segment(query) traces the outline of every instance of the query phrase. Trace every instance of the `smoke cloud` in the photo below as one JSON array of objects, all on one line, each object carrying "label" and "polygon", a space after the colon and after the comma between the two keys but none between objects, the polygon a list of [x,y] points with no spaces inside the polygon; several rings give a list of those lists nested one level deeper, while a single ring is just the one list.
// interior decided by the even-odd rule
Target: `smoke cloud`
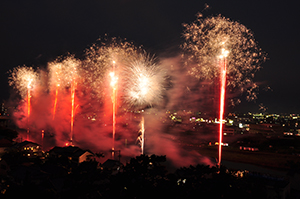
[{"label": "smoke cloud", "polygon": [[[201,111],[213,117],[216,113],[215,103],[218,102],[218,96],[216,90],[216,86],[210,82],[201,81],[189,75],[186,67],[184,67],[180,56],[175,57],[160,59],[158,65],[165,74],[165,85],[160,94],[162,94],[162,99],[150,105],[138,108],[127,105],[123,100],[122,87],[118,87],[119,97],[117,93],[116,129],[114,147],[116,151],[120,151],[121,160],[126,161],[133,157],[138,156],[141,152],[140,146],[137,140],[139,134],[141,118],[144,117],[145,127],[144,154],[166,155],[171,164],[177,167],[187,166],[201,163],[203,164],[214,165],[213,161],[194,150],[184,148],[182,140],[186,143],[200,143],[207,139],[204,135],[198,134],[194,134],[191,136],[184,136],[183,133],[192,129],[193,125],[188,125],[188,117],[184,118],[184,124],[180,125],[176,125],[169,119],[170,111],[186,114],[187,112],[194,113]],[[48,85],[56,85],[50,78],[47,70],[40,69],[37,84],[32,87],[31,92],[30,105],[31,113],[29,118],[27,114],[28,106],[28,99],[25,98],[17,102],[17,109],[13,114],[14,121],[20,129],[20,136],[25,140],[27,136],[27,128],[29,131],[29,139],[42,145],[45,150],[47,150],[54,146],[65,146],[70,143],[71,115],[71,86],[67,85],[59,89],[57,95],[54,89],[50,89]],[[112,136],[112,103],[111,90],[107,77],[100,85],[104,87],[98,89],[102,92],[91,92],[91,88],[86,87],[84,73],[79,73],[77,86],[75,92],[75,104],[74,131],[72,136],[73,144],[82,148],[89,149],[97,153],[104,153],[109,159],[111,156],[111,150],[113,145]],[[57,99],[56,110],[54,114],[54,103],[56,97]],[[42,138],[42,132],[44,132],[44,138]],[[100,93],[100,97],[95,95]],[[209,139],[213,135],[208,135]]]}]

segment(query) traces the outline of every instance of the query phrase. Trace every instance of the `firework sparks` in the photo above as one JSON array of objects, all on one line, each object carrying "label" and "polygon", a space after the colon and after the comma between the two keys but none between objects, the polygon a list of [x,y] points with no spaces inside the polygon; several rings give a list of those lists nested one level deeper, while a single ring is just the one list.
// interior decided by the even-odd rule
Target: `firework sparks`
[{"label": "firework sparks", "polygon": [[106,41],[101,43],[101,46],[95,45],[86,50],[86,59],[84,60],[83,69],[84,67],[85,84],[86,88],[91,88],[91,96],[99,98],[105,96],[104,90],[106,82],[108,75],[111,71],[111,65],[114,61],[118,63],[118,68],[115,70],[122,70],[120,69],[129,58],[135,53],[136,49],[134,45],[130,43],[117,40],[116,38],[112,38],[110,42]]},{"label": "firework sparks", "polygon": [[258,46],[251,31],[244,26],[227,18],[220,16],[203,19],[199,14],[197,19],[194,23],[184,25],[185,29],[184,34],[186,41],[183,45],[183,48],[188,55],[188,61],[194,61],[198,64],[190,69],[189,73],[197,78],[206,79],[213,79],[219,76],[218,57],[222,53],[222,49],[226,48],[229,54],[226,58],[227,62],[227,86],[231,91],[238,89],[242,92],[247,92],[247,100],[253,100],[257,98],[256,93],[258,87],[252,80],[254,76],[254,73],[260,69],[260,65],[265,61],[265,54]]},{"label": "firework sparks", "polygon": [[30,90],[34,89],[38,79],[38,75],[34,70],[32,67],[22,66],[24,67],[18,67],[11,71],[11,75],[9,78],[9,85],[14,87],[19,93],[23,99],[28,95],[28,90]]},{"label": "firework sparks", "polygon": [[65,58],[58,58],[58,59],[54,61],[49,63],[48,66],[50,78],[49,83],[50,89],[53,90],[58,87],[64,88],[72,86],[71,85],[73,80],[76,80],[79,76],[79,72],[78,70],[81,62],[72,55],[71,55]]},{"label": "firework sparks", "polygon": [[126,102],[132,107],[138,107],[152,105],[161,101],[163,93],[164,88],[165,74],[163,70],[155,63],[155,60],[145,53],[141,53],[134,58],[129,64],[124,73],[124,97]]}]

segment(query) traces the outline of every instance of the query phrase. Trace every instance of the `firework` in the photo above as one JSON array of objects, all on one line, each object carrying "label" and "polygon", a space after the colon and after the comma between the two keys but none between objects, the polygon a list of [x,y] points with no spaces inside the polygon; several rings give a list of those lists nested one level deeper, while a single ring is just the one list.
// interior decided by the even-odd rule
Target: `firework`
[{"label": "firework", "polygon": [[75,92],[77,85],[77,84],[76,80],[73,80],[71,84],[71,120],[70,125],[71,123],[70,134],[71,132],[70,137],[70,142],[72,146],[73,139],[74,123],[75,107]]},{"label": "firework", "polygon": [[113,61],[113,69],[111,73],[110,74],[111,80],[110,85],[112,88],[112,100],[113,108],[112,106],[113,120],[113,125],[112,123],[113,129],[113,136],[112,140],[113,140],[112,152],[112,156],[114,159],[114,146],[115,138],[116,122],[116,111],[117,89],[117,84],[118,78],[116,74],[115,73],[115,61]]},{"label": "firework", "polygon": [[67,57],[63,58],[61,57],[52,62],[48,63],[49,75],[50,76],[49,80],[49,84],[50,90],[54,90],[58,87],[62,88],[66,88],[71,86],[73,80],[76,80],[79,76],[79,67],[81,63],[80,60],[76,59],[74,55],[70,55]]},{"label": "firework", "polygon": [[[79,74],[78,68],[80,64],[79,60],[75,59],[73,55],[71,55],[65,58],[59,58],[54,61],[49,63],[48,66],[50,79],[49,77],[49,84],[50,90],[55,90],[55,95],[53,109],[53,120],[55,117],[58,100],[58,94],[60,89],[64,89],[69,87],[71,89],[72,109],[71,118],[75,117],[74,116],[74,109],[75,91],[77,84],[77,80],[79,76],[78,72]],[[71,121],[71,123],[71,130],[73,127],[72,128],[73,125]]]},{"label": "firework", "polygon": [[115,144],[116,121],[117,101],[118,76],[116,74],[122,71],[124,64],[129,61],[126,61],[135,54],[136,49],[133,44],[112,38],[111,41],[102,42],[100,46],[94,45],[86,51],[86,58],[84,61],[84,75],[86,79],[85,81],[86,87],[91,89],[90,93],[92,97],[101,98],[106,95],[105,90],[106,86],[106,82],[109,81],[112,89],[111,95],[112,103],[112,131],[112,157],[114,156]]},{"label": "firework", "polygon": [[32,67],[22,66],[24,67],[19,67],[15,68],[13,71],[10,71],[11,75],[9,78],[9,85],[14,87],[19,93],[24,100],[28,94],[28,90],[30,90],[34,89],[37,83],[38,78],[38,74],[36,73]]},{"label": "firework", "polygon": [[143,115],[140,123],[139,137],[138,135],[137,141],[139,142],[141,149],[141,154],[144,154],[144,150],[145,136],[144,138],[145,134],[144,120],[144,116]]},{"label": "firework", "polygon": [[158,66],[153,57],[151,57],[145,53],[140,53],[131,60],[127,66],[128,66],[124,72],[123,78],[124,82],[124,98],[125,102],[129,104],[132,107],[140,107],[151,106],[161,101],[163,94],[165,79],[165,72]]},{"label": "firework", "polygon": [[57,107],[57,104],[58,92],[60,88],[70,88],[71,98],[71,108],[70,129],[70,141],[72,146],[73,138],[74,125],[75,107],[75,93],[77,86],[77,82],[79,78],[79,67],[81,63],[80,61],[76,59],[73,55],[71,55],[65,58],[59,58],[53,62],[49,63],[48,65],[50,76],[49,87],[50,85],[50,90],[54,90],[55,88],[55,96],[53,110],[53,119],[54,119]]},{"label": "firework", "polygon": [[189,62],[191,61],[196,62],[195,66],[190,68],[189,73],[200,79],[213,79],[219,76],[220,71],[218,65],[218,56],[222,53],[222,49],[226,49],[230,52],[226,58],[228,67],[226,72],[227,78],[226,86],[232,91],[237,89],[247,93],[247,100],[253,100],[257,98],[256,93],[258,87],[252,80],[254,76],[254,73],[260,69],[260,65],[265,61],[265,54],[258,46],[251,31],[244,26],[227,18],[220,16],[203,19],[202,19],[200,14],[194,23],[184,25],[185,29],[184,34],[186,41],[182,46],[186,53]]},{"label": "firework", "polygon": [[27,141],[29,138],[29,121],[31,110],[31,92],[35,87],[37,82],[38,76],[37,74],[32,67],[28,67],[24,66],[22,67],[18,67],[14,69],[11,73],[11,77],[9,79],[9,85],[12,86],[19,91],[19,93],[23,99],[27,97]]},{"label": "firework", "polygon": [[[124,92],[124,96],[125,103],[129,104],[130,108],[136,108],[140,109],[148,106],[152,106],[157,103],[159,103],[162,99],[163,92],[164,88],[165,77],[165,73],[156,63],[154,58],[149,56],[144,51],[143,53],[137,54],[128,64],[123,74]],[[143,155],[144,152],[144,139],[145,133],[144,120],[144,116],[142,116],[142,120],[140,124],[140,134],[138,140],[141,146],[141,151]]]},{"label": "firework", "polygon": [[258,47],[250,30],[237,22],[233,22],[223,16],[211,17],[203,20],[199,14],[197,20],[191,24],[184,24],[185,29],[184,36],[187,42],[183,44],[183,49],[189,54],[188,61],[196,61],[196,66],[191,68],[189,72],[198,78],[207,79],[215,79],[215,77],[220,76],[220,97],[219,120],[220,124],[219,133],[219,165],[221,164],[223,125],[224,103],[227,86],[230,90],[238,89],[242,92],[247,91],[247,100],[252,100],[256,99],[256,95],[255,91],[258,87],[252,80],[256,71],[260,68],[260,64],[265,60],[264,52]]},{"label": "firework", "polygon": [[75,91],[77,87],[77,81],[78,75],[77,70],[79,62],[75,61],[77,60],[72,60],[70,65],[73,70],[68,74],[70,79],[69,78],[69,83],[71,87],[71,128],[70,133],[71,131],[70,138],[70,142],[72,146],[73,138],[74,123],[75,107]]},{"label": "firework", "polygon": [[136,49],[133,44],[129,43],[125,41],[117,40],[116,38],[112,38],[110,42],[106,40],[99,45],[94,45],[86,50],[86,58],[83,63],[83,71],[85,79],[85,87],[90,89],[91,91],[90,93],[92,97],[100,98],[105,96],[105,91],[107,79],[110,76],[108,75],[111,71],[113,61],[118,63],[118,67],[114,69],[117,71],[122,69],[121,68],[128,59],[135,53]]},{"label": "firework", "polygon": [[55,97],[53,111],[53,120],[55,117],[57,105],[58,92],[60,87],[63,75],[62,71],[63,67],[63,64],[57,61],[56,61],[48,64],[49,71],[50,75],[50,79],[49,84],[51,91],[54,87],[55,89]]},{"label": "firework", "polygon": [[221,79],[220,88],[220,99],[219,118],[219,155],[218,164],[220,167],[221,161],[222,148],[223,130],[223,123],[224,109],[226,89],[226,69],[227,71],[226,62],[226,58],[228,55],[228,51],[223,48],[222,50],[222,54],[219,56],[220,62],[220,81]]}]

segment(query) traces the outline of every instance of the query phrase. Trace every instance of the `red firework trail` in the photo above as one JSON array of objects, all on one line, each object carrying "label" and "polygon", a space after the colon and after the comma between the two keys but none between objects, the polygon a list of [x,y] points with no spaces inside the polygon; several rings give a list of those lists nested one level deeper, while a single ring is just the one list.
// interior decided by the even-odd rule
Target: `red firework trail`
[{"label": "red firework trail", "polygon": [[54,120],[56,112],[57,103],[58,93],[58,89],[59,85],[56,86],[56,91],[54,103],[53,114],[53,120]]},{"label": "red firework trail", "polygon": [[27,140],[29,140],[29,120],[31,109],[31,105],[30,101],[31,97],[30,91],[30,87],[28,87],[27,90],[27,110],[28,108],[27,112],[28,110],[27,115],[28,113],[27,120]]},{"label": "red firework trail", "polygon": [[116,75],[115,74],[115,61],[113,61],[113,72],[110,73],[111,78],[111,82],[110,84],[112,88],[113,93],[112,94],[112,101],[113,107],[112,106],[113,121],[113,127],[112,144],[112,158],[114,158],[115,142],[115,138],[116,122],[116,103],[117,87],[117,79],[118,79]]},{"label": "red firework trail", "polygon": [[113,92],[113,144],[112,151],[114,151],[115,134],[116,126],[116,90],[114,87]]},{"label": "red firework trail", "polygon": [[44,130],[42,130],[41,139],[41,144],[43,150],[44,148]]},{"label": "red firework trail", "polygon": [[73,132],[74,122],[75,106],[75,96],[76,82],[77,81],[73,80],[71,86],[71,106],[72,104],[71,111],[71,128],[70,143],[72,146],[73,142],[72,144],[73,140]]},{"label": "red firework trail", "polygon": [[219,58],[221,58],[220,65],[221,70],[220,73],[221,86],[220,91],[220,99],[219,116],[219,153],[219,159],[218,164],[220,167],[221,162],[222,150],[222,146],[223,128],[223,124],[224,106],[226,90],[226,56],[223,56]]}]

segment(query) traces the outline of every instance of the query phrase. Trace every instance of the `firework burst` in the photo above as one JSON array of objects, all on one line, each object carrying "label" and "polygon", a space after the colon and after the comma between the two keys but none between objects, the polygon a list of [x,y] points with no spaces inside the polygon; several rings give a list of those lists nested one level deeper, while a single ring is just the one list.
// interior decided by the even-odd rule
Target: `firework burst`
[{"label": "firework burst", "polygon": [[48,65],[49,75],[49,84],[50,90],[57,90],[58,87],[62,89],[71,87],[72,82],[77,82],[80,76],[80,69],[81,61],[75,58],[73,54],[69,56],[64,58],[59,58],[54,61],[49,63]]},{"label": "firework burst", "polygon": [[[92,98],[96,98],[101,99],[101,98],[110,94],[112,101],[112,158],[114,158],[115,143],[116,123],[117,117],[116,119],[117,108],[118,84],[119,74],[122,70],[125,62],[135,53],[136,49],[134,45],[128,42],[119,40],[113,37],[109,42],[107,39],[99,45],[94,45],[86,50],[86,58],[83,65],[84,67],[84,75],[86,79],[85,82],[86,88],[89,88],[91,90],[90,94]],[[107,82],[110,82],[110,86],[113,90],[107,89]]]},{"label": "firework burst", "polygon": [[9,85],[14,87],[19,93],[24,100],[28,94],[28,90],[30,90],[34,89],[37,83],[38,79],[38,73],[36,73],[34,69],[31,67],[24,66],[22,67],[19,66],[12,71],[8,71],[12,74],[11,75],[9,78]]},{"label": "firework burst", "polygon": [[91,89],[91,95],[100,98],[104,95],[104,89],[106,86],[107,78],[109,78],[109,72],[111,72],[112,67],[112,63],[115,62],[116,67],[116,71],[120,70],[126,61],[135,54],[136,48],[134,45],[128,42],[119,40],[115,38],[112,38],[111,41],[107,41],[107,39],[99,45],[94,45],[86,50],[86,58],[83,65],[85,79],[85,83],[86,87]]},{"label": "firework burst", "polygon": [[126,102],[132,107],[138,107],[152,105],[160,102],[162,98],[163,94],[165,78],[165,72],[156,63],[154,58],[149,56],[145,52],[139,54],[132,59],[128,64],[125,71],[123,76],[124,84],[124,98]]},{"label": "firework burst", "polygon": [[239,89],[242,93],[246,91],[248,100],[253,100],[257,98],[256,93],[258,86],[252,81],[255,72],[259,70],[261,64],[265,59],[265,54],[258,46],[251,31],[244,26],[227,18],[220,16],[203,19],[201,18],[202,14],[199,14],[197,20],[190,24],[184,24],[185,30],[183,35],[186,41],[182,46],[188,56],[188,61],[192,61],[196,63],[196,66],[190,68],[189,73],[200,79],[213,79],[216,77],[220,76],[220,71],[218,65],[219,54],[222,54],[222,49],[227,49],[229,52],[226,58],[227,62],[227,87],[231,90]]}]

